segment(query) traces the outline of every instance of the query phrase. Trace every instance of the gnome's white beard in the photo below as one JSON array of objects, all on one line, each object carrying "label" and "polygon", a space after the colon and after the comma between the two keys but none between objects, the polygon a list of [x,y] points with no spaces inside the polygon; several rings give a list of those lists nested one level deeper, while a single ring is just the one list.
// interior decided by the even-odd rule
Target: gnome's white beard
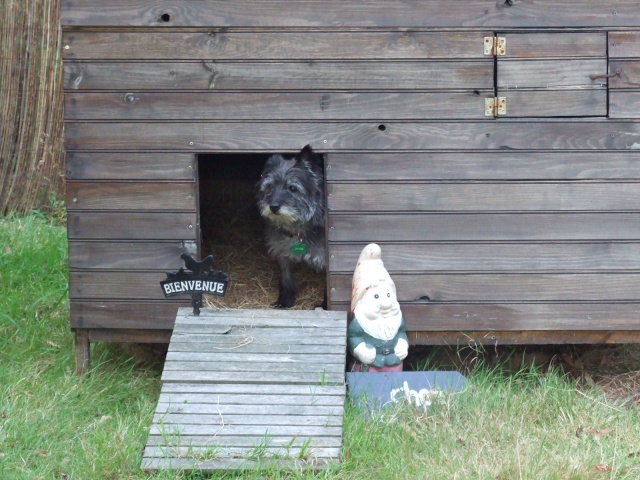
[{"label": "gnome's white beard", "polygon": [[366,309],[359,303],[354,310],[355,317],[364,331],[372,337],[386,341],[393,339],[396,335],[400,327],[402,319],[401,309],[395,307],[392,312],[388,312],[385,317],[381,312],[374,320],[370,320],[364,311]]}]

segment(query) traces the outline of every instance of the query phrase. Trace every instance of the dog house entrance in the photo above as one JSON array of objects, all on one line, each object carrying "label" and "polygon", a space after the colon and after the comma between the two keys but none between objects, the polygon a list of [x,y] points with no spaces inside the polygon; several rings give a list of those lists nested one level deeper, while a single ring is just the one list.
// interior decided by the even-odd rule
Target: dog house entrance
[{"label": "dog house entrance", "polygon": [[[269,257],[264,240],[264,225],[256,206],[255,187],[265,162],[269,154],[233,154],[202,154],[197,156],[198,174],[200,241],[200,251],[201,257],[211,254],[215,256],[214,267],[230,274],[229,288],[225,297],[204,296],[204,306],[218,308],[269,309],[278,296],[279,271],[274,260]],[[295,272],[299,291],[294,309],[311,309],[322,303],[325,285],[325,276],[314,272],[309,268],[300,264]]]}]

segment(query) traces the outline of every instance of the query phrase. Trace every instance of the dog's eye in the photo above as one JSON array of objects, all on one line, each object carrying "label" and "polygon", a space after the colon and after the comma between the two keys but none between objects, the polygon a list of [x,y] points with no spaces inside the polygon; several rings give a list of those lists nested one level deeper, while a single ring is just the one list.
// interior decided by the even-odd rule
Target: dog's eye
[{"label": "dog's eye", "polygon": [[376,293],[374,296],[375,299],[378,299],[379,297],[378,293],[377,295]]},{"label": "dog's eye", "polygon": [[293,193],[295,193],[299,190],[298,189],[295,185],[290,185],[289,187],[289,191]]}]

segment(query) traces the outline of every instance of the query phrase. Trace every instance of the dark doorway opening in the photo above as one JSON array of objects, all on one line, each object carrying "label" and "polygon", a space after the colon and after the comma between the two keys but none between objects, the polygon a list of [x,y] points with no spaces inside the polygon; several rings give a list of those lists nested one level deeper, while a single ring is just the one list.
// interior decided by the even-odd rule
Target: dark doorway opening
[{"label": "dark doorway opening", "polygon": [[[205,306],[223,308],[268,309],[278,296],[279,271],[274,260],[269,257],[264,240],[264,225],[256,204],[256,185],[269,154],[223,154],[198,154],[199,207],[201,256],[214,255],[214,268],[222,270],[230,275],[229,289],[225,297],[205,296]],[[326,278],[301,265],[295,273],[300,293],[294,309],[311,309],[322,303]]]}]

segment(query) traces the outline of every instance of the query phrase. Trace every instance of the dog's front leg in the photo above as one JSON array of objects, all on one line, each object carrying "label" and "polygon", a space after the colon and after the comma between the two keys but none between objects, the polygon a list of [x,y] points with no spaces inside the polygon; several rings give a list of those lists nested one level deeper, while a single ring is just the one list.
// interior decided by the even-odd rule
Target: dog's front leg
[{"label": "dog's front leg", "polygon": [[294,305],[296,293],[296,289],[292,271],[292,264],[289,258],[280,255],[277,259],[281,274],[278,299],[272,306],[279,308],[288,308]]}]

